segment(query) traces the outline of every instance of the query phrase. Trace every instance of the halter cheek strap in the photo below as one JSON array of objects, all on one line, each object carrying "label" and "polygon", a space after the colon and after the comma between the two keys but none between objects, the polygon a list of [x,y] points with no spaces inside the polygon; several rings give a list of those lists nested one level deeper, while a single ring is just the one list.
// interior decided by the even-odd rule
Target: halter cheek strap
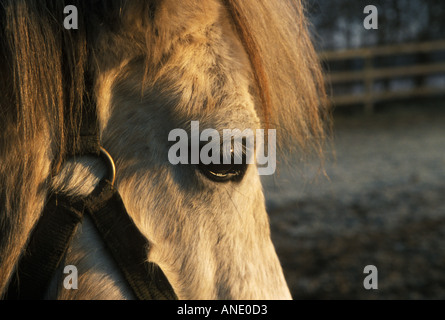
[{"label": "halter cheek strap", "polygon": [[19,299],[38,300],[43,299],[51,280],[64,258],[71,241],[85,214],[90,216],[110,252],[137,298],[141,300],[151,300],[178,299],[162,271],[157,265],[147,262],[147,253],[149,249],[149,243],[132,221],[127,212],[120,196],[110,180],[106,179],[101,182],[91,195],[85,198],[75,198],[62,194],[55,193],[49,197],[42,215],[33,233],[27,248],[19,263],[8,290],[7,299],[15,300]]},{"label": "halter cheek strap", "polygon": [[147,253],[149,249],[149,243],[141,233],[130,218],[126,213],[126,209],[120,196],[108,180],[104,180],[99,185],[95,192],[85,200],[85,211],[89,214],[120,268],[129,284],[137,297],[141,300],[153,300],[178,299],[167,279],[161,270],[156,264],[147,262]]},{"label": "halter cheek strap", "polygon": [[11,300],[18,300],[22,299],[31,300],[38,300],[43,299],[49,284],[54,274],[64,257],[70,243],[83,216],[83,203],[72,199],[61,194],[53,194],[48,199],[42,215],[33,232],[27,247],[21,258],[11,281],[6,295],[6,299]]}]

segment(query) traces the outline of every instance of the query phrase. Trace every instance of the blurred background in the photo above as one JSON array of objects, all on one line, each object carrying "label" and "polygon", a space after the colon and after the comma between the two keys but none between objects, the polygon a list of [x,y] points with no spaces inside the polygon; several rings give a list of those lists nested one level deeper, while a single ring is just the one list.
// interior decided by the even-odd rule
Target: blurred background
[{"label": "blurred background", "polygon": [[[323,62],[334,111],[334,123],[332,145],[327,148],[325,162],[322,168],[319,160],[301,162],[297,156],[274,176],[264,178],[265,191],[272,229],[272,236],[294,299],[445,299],[445,2],[440,0],[386,0],[382,1],[332,0],[307,0],[307,10],[316,47]],[[367,275],[362,272],[368,264],[378,268],[378,290],[364,290],[363,281]],[[366,30],[362,22],[369,15],[362,12],[370,4],[378,8],[378,30]]]}]

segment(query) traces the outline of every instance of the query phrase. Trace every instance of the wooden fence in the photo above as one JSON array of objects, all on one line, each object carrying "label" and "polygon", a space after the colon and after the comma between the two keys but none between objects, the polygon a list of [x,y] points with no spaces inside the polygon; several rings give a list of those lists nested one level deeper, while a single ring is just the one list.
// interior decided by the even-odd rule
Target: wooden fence
[{"label": "wooden fence", "polygon": [[364,104],[366,112],[372,112],[376,102],[390,99],[403,98],[407,98],[415,96],[426,96],[436,94],[445,93],[445,85],[441,88],[424,85],[406,90],[393,90],[379,91],[375,90],[375,84],[377,80],[411,78],[441,74],[445,74],[445,61],[423,64],[384,67],[380,68],[375,66],[375,61],[376,57],[401,56],[411,54],[429,54],[440,51],[445,51],[445,41],[434,41],[436,42],[414,43],[368,48],[355,49],[338,51],[328,51],[320,53],[320,57],[326,66],[337,61],[355,61],[362,60],[363,69],[353,71],[347,70],[343,71],[327,72],[326,77],[329,86],[335,89],[336,85],[349,83],[354,84],[361,83],[363,86],[363,92],[357,93],[337,94],[333,93],[332,100],[335,106],[339,106],[355,104]]}]

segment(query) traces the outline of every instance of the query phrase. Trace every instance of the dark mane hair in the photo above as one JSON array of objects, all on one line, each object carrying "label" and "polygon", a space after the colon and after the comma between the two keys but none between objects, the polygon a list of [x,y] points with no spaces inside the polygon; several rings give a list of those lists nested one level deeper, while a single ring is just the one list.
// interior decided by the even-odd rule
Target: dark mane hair
[{"label": "dark mane hair", "polygon": [[[9,275],[7,266],[15,261],[17,253],[11,253],[14,247],[21,248],[26,238],[18,239],[12,235],[27,234],[37,216],[24,216],[29,210],[30,202],[35,200],[32,196],[46,189],[36,175],[45,176],[35,168],[42,159],[42,153],[52,161],[52,170],[57,171],[65,155],[76,147],[85,100],[90,98],[86,89],[89,77],[90,48],[87,46],[99,24],[111,24],[116,14],[120,12],[122,1],[110,1],[56,0],[52,1],[30,0],[0,0],[0,129],[0,227],[1,231],[0,244],[0,295]],[[67,30],[63,27],[64,9],[66,5],[75,5],[79,11],[79,30]],[[44,147],[37,144],[50,141],[52,144]],[[29,195],[30,199],[22,199],[24,195]]]},{"label": "dark mane hair", "polygon": [[[77,0],[73,1],[1,0],[0,24],[1,34],[0,46],[2,78],[1,89],[4,97],[0,103],[2,114],[0,121],[3,128],[10,126],[17,129],[18,141],[32,141],[41,130],[42,124],[50,124],[50,128],[46,128],[57,143],[54,153],[58,158],[55,165],[60,162],[64,153],[78,141],[66,141],[70,137],[77,137],[85,99],[89,99],[88,92],[85,88],[89,78],[90,49],[87,44],[92,37],[99,24],[107,23],[111,25],[116,13],[120,13],[121,1],[89,1]],[[67,30],[63,27],[64,9],[66,5],[75,5],[79,12],[79,30]],[[11,144],[11,136],[7,136],[9,143],[3,143],[2,147]]]}]

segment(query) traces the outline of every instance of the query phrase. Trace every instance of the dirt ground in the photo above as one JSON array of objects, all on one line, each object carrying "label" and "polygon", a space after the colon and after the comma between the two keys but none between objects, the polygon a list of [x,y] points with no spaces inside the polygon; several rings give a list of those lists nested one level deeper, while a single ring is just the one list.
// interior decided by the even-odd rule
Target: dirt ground
[{"label": "dirt ground", "polygon": [[[291,166],[281,169],[278,175],[264,179],[265,191],[271,222],[272,236],[294,299],[445,299],[445,107],[440,100],[432,107],[406,106],[402,104],[395,105],[368,116],[361,114],[336,114],[333,144],[336,155],[331,158],[329,150],[325,168],[327,176],[319,173],[319,165],[295,160]],[[363,272],[366,265],[375,265],[378,270],[378,290],[364,290],[363,281],[366,276]]]}]

